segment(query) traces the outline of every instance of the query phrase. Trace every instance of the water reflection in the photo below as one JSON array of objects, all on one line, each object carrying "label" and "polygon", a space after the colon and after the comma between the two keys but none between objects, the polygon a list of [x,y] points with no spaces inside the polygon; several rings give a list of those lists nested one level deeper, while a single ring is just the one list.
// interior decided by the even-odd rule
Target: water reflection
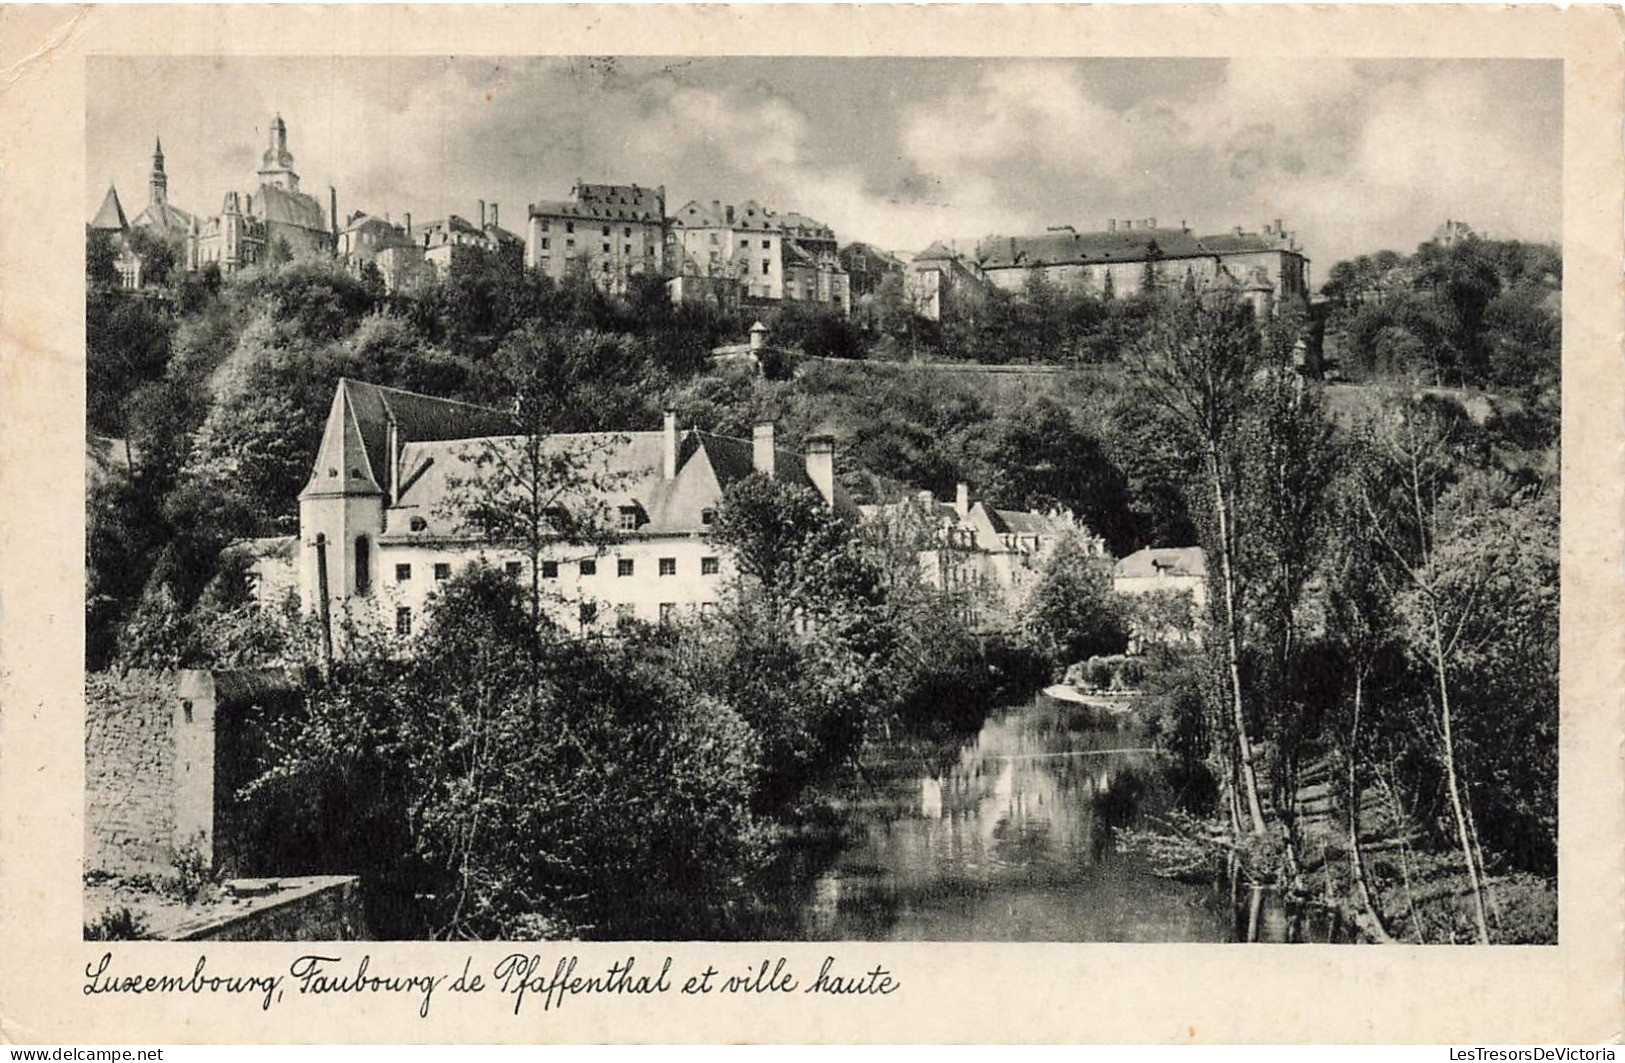
[{"label": "water reflection", "polygon": [[1138,941],[1212,941],[1232,939],[1230,919],[1215,903],[1213,891],[1155,878],[1138,859],[1115,851],[1110,828],[1133,823],[1170,802],[1160,759],[1134,731],[1092,727],[1086,710],[1044,699],[993,714],[971,742],[944,747],[899,740],[880,749],[851,795],[854,837],[800,893],[794,932],[812,939]]}]

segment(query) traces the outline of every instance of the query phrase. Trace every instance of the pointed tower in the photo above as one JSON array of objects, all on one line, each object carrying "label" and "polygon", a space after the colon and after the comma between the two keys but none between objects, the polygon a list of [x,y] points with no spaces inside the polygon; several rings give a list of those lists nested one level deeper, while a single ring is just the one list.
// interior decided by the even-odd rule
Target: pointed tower
[{"label": "pointed tower", "polygon": [[293,157],[287,147],[287,127],[278,113],[273,119],[270,127],[268,148],[262,157],[262,168],[257,172],[262,184],[278,187],[297,193],[299,177],[293,168]]},{"label": "pointed tower", "polygon": [[90,224],[93,230],[123,233],[128,229],[128,223],[114,186],[110,184],[102,202]]},{"label": "pointed tower", "polygon": [[300,589],[303,606],[323,619],[329,638],[334,640],[347,610],[359,619],[366,611],[362,600],[370,598],[377,583],[377,540],[383,529],[385,497],[369,456],[362,420],[367,386],[340,378],[310,480],[300,495]]},{"label": "pointed tower", "polygon": [[167,177],[164,164],[164,156],[160,139],[155,138],[155,147],[149,183],[149,207],[160,208],[167,203]]}]

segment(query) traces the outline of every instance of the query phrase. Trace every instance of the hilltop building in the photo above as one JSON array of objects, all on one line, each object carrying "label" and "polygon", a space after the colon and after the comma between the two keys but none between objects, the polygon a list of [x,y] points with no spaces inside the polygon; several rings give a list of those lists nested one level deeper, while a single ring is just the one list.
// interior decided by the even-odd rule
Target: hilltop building
[{"label": "hilltop building", "polygon": [[989,284],[974,261],[938,241],[912,257],[904,274],[905,292],[915,313],[936,322],[957,311],[973,311],[985,298]]},{"label": "hilltop building", "polygon": [[[373,620],[404,636],[414,630],[435,586],[469,563],[482,558],[529,584],[528,560],[520,544],[486,539],[458,514],[458,484],[492,474],[475,460],[482,454],[523,444],[510,415],[494,410],[345,379],[337,387],[310,480],[300,496],[299,534],[293,564],[303,605],[325,615],[332,631],[344,615]],[[549,436],[546,446],[579,455],[608,486],[590,502],[616,516],[615,540],[606,546],[583,546],[560,539],[541,559],[539,576],[557,623],[582,635],[611,630],[618,619],[665,620],[713,606],[733,569],[732,560],[709,540],[709,530],[729,484],[756,472],[812,488],[832,507],[857,517],[857,510],[836,482],[833,439],[815,436],[802,456],[777,448],[772,424],[757,425],[752,440],[734,439],[695,429],[679,430],[675,414],[667,413],[662,430]]]},{"label": "hilltop building", "polygon": [[904,263],[894,255],[867,243],[855,242],[839,249],[837,257],[848,276],[851,296],[855,300],[874,294],[889,277],[902,277],[905,269]]},{"label": "hilltop building", "polygon": [[227,273],[272,258],[332,253],[337,237],[337,191],[329,189],[330,204],[327,213],[315,198],[300,190],[300,178],[287,145],[287,126],[278,113],[270,124],[268,149],[263,153],[255,190],[246,194],[235,190],[224,193],[219,214],[199,221],[193,243],[192,265],[195,269],[212,262]]},{"label": "hilltop building", "polygon": [[[478,224],[454,214],[429,222],[415,238],[419,241],[425,261],[443,276],[464,256],[475,251],[507,257],[516,268],[522,262],[525,252],[525,240],[499,225],[499,204],[479,200],[477,210]],[[406,223],[410,227],[410,215]]]},{"label": "hilltop building", "polygon": [[693,292],[716,298],[719,285],[730,289],[746,300],[807,302],[829,307],[844,315],[851,310],[850,282],[838,256],[836,236],[829,226],[794,211],[782,215],[751,199],[737,206],[713,200],[708,208],[697,201],[689,202],[670,219],[674,279],[671,289],[674,300],[687,301]]},{"label": "hilltop building", "polygon": [[1190,279],[1199,289],[1214,285],[1233,286],[1264,316],[1269,316],[1282,302],[1307,302],[1309,295],[1309,262],[1292,233],[1285,230],[1280,220],[1264,225],[1262,232],[1248,232],[1238,227],[1227,233],[1199,237],[1182,222],[1178,228],[1159,227],[1156,219],[1109,221],[1104,231],[1081,233],[1067,225],[1038,236],[989,237],[978,244],[974,258],[976,268],[994,286],[1017,293],[1036,276],[1060,287],[1123,297],[1141,292],[1148,282],[1178,287]]},{"label": "hilltop building", "polygon": [[174,248],[177,254],[177,268],[187,268],[190,264],[190,240],[197,223],[193,215],[171,204],[168,199],[168,185],[161,139],[156,139],[149,181],[149,197],[147,205],[130,223],[131,229],[145,229]]},{"label": "hilltop building", "polygon": [[409,214],[404,227],[363,212],[353,212],[338,233],[336,251],[341,261],[353,272],[359,273],[368,263],[378,270],[386,291],[393,292],[409,289],[428,274],[429,267],[423,246],[414,239]]},{"label": "hilltop building", "polygon": [[625,294],[634,275],[664,275],[666,256],[665,187],[648,188],[638,185],[590,184],[579,182],[572,189],[570,200],[529,203],[524,250],[524,265],[558,281],[572,275],[589,279],[610,294]]}]

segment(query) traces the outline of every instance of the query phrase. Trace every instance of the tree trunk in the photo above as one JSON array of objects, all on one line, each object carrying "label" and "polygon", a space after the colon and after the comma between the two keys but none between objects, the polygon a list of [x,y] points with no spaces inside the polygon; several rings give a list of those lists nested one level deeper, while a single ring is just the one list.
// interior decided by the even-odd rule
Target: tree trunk
[{"label": "tree trunk", "polygon": [[1457,774],[1452,733],[1452,715],[1448,691],[1447,674],[1436,607],[1430,602],[1435,670],[1439,689],[1442,751],[1449,797],[1457,829],[1459,843],[1466,866],[1473,896],[1475,929],[1479,944],[1488,944],[1490,940],[1482,881],[1471,843]]},{"label": "tree trunk", "polygon": [[1252,833],[1262,835],[1266,831],[1253,760],[1253,751],[1246,725],[1239,668],[1238,622],[1230,537],[1228,501],[1223,486],[1217,449],[1210,448],[1208,458],[1209,472],[1214,488],[1222,580],[1225,598],[1226,620],[1225,631],[1231,707],[1242,776]]},{"label": "tree trunk", "polygon": [[1358,742],[1363,696],[1363,671],[1357,673],[1354,693],[1353,716],[1346,756],[1348,793],[1349,837],[1353,873],[1363,913],[1369,924],[1368,929],[1379,943],[1392,943],[1394,939],[1387,929],[1375,904],[1362,852],[1361,833],[1361,815],[1362,795],[1358,777]]}]

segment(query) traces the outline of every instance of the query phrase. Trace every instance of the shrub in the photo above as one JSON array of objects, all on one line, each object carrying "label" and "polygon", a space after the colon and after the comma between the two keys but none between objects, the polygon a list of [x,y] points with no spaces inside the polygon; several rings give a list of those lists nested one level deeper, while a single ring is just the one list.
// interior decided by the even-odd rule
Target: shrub
[{"label": "shrub", "polygon": [[126,906],[104,910],[94,921],[84,924],[84,939],[88,941],[141,940],[154,937],[147,928],[145,918]]}]

